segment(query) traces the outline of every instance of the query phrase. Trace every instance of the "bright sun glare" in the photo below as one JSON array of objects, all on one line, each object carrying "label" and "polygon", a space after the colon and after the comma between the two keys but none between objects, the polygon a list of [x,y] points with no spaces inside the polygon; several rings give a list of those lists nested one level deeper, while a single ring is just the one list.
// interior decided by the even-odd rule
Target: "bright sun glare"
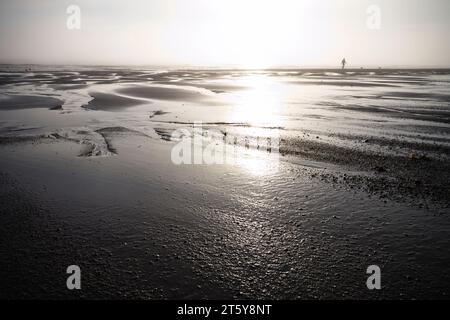
[{"label": "bright sun glare", "polygon": [[246,123],[258,126],[270,125],[272,127],[280,125],[279,115],[282,107],[282,99],[280,90],[277,89],[277,84],[270,79],[270,77],[262,75],[254,75],[244,79],[243,83],[251,88],[251,89],[240,92],[231,116],[233,122]]},{"label": "bright sun glare", "polygon": [[[227,54],[225,59],[240,67],[250,69],[261,69],[276,66],[279,61],[289,61],[293,56],[293,52],[297,52],[295,59],[298,58],[298,50],[294,50],[300,45],[305,45],[300,40],[308,40],[312,31],[305,27],[311,18],[306,15],[308,4],[303,0],[280,0],[283,5],[275,1],[259,0],[252,0],[240,1],[232,0],[224,2],[217,3],[216,12],[218,16],[215,27],[208,31],[209,39],[220,38],[220,42]],[[305,59],[310,59],[308,50],[302,50]],[[316,27],[314,33],[321,32]]]},{"label": "bright sun glare", "polygon": [[[281,126],[280,114],[283,108],[282,89],[269,76],[256,74],[244,78],[243,83],[251,89],[240,92],[231,116],[231,122],[246,123],[255,127],[247,128],[246,134],[257,137],[262,137],[271,136],[274,142],[276,138],[269,133],[273,130],[264,127],[270,127],[272,128]],[[277,168],[274,161],[266,156],[261,156],[261,153],[254,150],[247,150],[248,155],[237,159],[237,162],[240,167],[255,175],[263,175],[268,174]]]}]

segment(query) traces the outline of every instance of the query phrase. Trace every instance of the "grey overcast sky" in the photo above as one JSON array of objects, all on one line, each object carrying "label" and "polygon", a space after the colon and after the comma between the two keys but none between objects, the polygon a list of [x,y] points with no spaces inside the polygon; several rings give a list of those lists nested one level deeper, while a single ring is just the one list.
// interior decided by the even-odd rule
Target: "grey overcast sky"
[{"label": "grey overcast sky", "polygon": [[[286,66],[335,66],[346,56],[350,66],[450,67],[450,0],[94,0],[0,0],[0,62],[11,63],[132,65],[175,65],[265,67]],[[72,4],[80,7],[80,29],[67,29],[67,19],[73,17],[65,11]],[[379,29],[375,29],[368,21],[376,21],[377,15],[367,10],[372,4],[381,10]]]}]

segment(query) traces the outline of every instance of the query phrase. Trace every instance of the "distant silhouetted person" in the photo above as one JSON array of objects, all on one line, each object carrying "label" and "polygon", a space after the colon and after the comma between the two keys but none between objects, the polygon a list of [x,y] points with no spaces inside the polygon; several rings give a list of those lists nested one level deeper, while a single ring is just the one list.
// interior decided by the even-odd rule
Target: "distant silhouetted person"
[{"label": "distant silhouetted person", "polygon": [[344,57],[342,61],[341,60],[342,68],[343,69],[344,69],[346,64],[346,60]]}]

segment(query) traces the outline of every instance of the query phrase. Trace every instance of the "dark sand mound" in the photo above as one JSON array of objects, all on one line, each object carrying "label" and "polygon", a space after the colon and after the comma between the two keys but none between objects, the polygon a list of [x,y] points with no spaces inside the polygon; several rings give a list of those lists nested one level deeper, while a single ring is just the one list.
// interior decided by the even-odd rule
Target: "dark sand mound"
[{"label": "dark sand mound", "polygon": [[161,110],[157,110],[153,112],[149,117],[150,119],[155,117],[158,116],[164,115],[169,113],[170,112],[166,112]]},{"label": "dark sand mound", "polygon": [[91,93],[90,94],[94,99],[92,100],[84,107],[88,109],[94,110],[111,111],[115,111],[135,106],[146,103],[145,101],[126,97],[120,96],[113,94],[97,92]]},{"label": "dark sand mound", "polygon": [[118,94],[119,93],[125,94],[141,98],[154,99],[160,100],[181,101],[198,101],[203,99],[207,96],[201,94],[200,92],[193,91],[180,88],[156,87],[146,86],[136,86],[134,87],[129,87],[117,90]]},{"label": "dark sand mound", "polygon": [[389,98],[403,100],[415,100],[415,99],[427,101],[433,101],[450,102],[450,95],[448,94],[443,94],[428,92],[413,92],[410,91],[406,92],[390,92],[384,93],[382,97],[379,98]]},{"label": "dark sand mound", "polygon": [[[360,174],[351,176],[343,173],[333,174],[319,174],[320,180],[343,184],[354,188],[363,190],[371,194],[376,194],[383,198],[399,201],[409,201],[425,208],[436,205],[436,207],[449,208],[449,196],[450,189],[448,184],[449,178],[450,166],[447,159],[450,149],[441,145],[419,143],[415,142],[400,142],[394,139],[372,138],[365,140],[363,136],[358,137],[348,135],[341,138],[350,139],[359,139],[367,145],[371,144],[393,148],[402,147],[411,152],[407,155],[401,154],[375,153],[356,148],[339,146],[324,142],[310,140],[299,137],[282,137],[280,144],[280,151],[282,155],[294,156],[315,161],[339,165],[356,172],[371,172],[375,175]],[[431,154],[439,154],[441,157],[430,157]]]},{"label": "dark sand mound", "polygon": [[24,95],[0,95],[0,110],[16,110],[21,109],[42,108],[55,109],[61,107],[63,101],[55,98],[49,97],[40,96]]},{"label": "dark sand mound", "polygon": [[[215,93],[220,93],[238,91],[248,90],[252,88],[251,87],[242,85],[226,84],[207,83],[201,82],[191,82],[187,81],[187,82],[183,80],[184,81],[180,81],[176,82],[176,85],[181,87],[182,86],[188,86],[200,88],[204,89],[209,90]],[[161,81],[157,84],[172,85],[175,83],[168,81]],[[196,81],[199,79],[195,79]]]},{"label": "dark sand mound", "polygon": [[84,89],[88,87],[88,85],[83,83],[76,84],[54,84],[49,86],[57,90],[73,90]]},{"label": "dark sand mound", "polygon": [[330,86],[347,87],[345,86],[352,87],[396,87],[397,85],[379,82],[373,82],[351,81],[345,81],[347,80],[337,81],[324,80],[314,81],[309,81],[301,80],[303,81],[298,81],[295,83],[302,85],[317,85]]}]

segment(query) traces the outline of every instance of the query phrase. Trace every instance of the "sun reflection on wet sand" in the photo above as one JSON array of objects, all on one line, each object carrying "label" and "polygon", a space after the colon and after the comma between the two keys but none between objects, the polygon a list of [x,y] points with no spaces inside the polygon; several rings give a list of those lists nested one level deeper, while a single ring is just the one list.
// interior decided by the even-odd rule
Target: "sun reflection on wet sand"
[{"label": "sun reflection on wet sand", "polygon": [[[257,139],[256,144],[249,149],[245,149],[236,160],[235,165],[237,165],[248,173],[258,176],[264,176],[278,171],[278,147],[279,133],[277,128],[281,126],[282,122],[280,116],[283,106],[282,95],[283,91],[279,89],[279,85],[269,77],[265,75],[252,75],[243,78],[242,81],[249,89],[240,93],[231,114],[230,122],[241,123],[245,123],[257,127],[268,127],[266,128],[249,128],[242,130],[241,134]],[[267,140],[272,144],[272,150],[268,151]]]},{"label": "sun reflection on wet sand", "polygon": [[263,157],[260,155],[254,154],[241,157],[236,160],[236,164],[247,173],[252,175],[261,177],[273,174],[278,171],[278,160],[271,157]]},{"label": "sun reflection on wet sand", "polygon": [[282,108],[282,100],[281,91],[278,87],[276,82],[271,80],[270,77],[259,75],[255,75],[244,78],[243,82],[251,88],[245,91],[241,92],[232,111],[231,118],[231,122],[247,123],[251,125],[261,125],[275,127],[280,126],[281,122],[279,115]]}]

